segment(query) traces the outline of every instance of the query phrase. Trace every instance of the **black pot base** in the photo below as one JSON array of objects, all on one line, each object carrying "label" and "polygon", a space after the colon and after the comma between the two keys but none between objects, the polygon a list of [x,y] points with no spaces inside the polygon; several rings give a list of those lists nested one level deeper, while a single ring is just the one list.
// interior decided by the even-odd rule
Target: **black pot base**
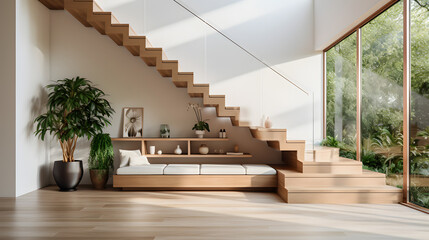
[{"label": "black pot base", "polygon": [[73,192],[78,190],[75,188],[71,188],[73,189],[59,189],[60,192]]}]

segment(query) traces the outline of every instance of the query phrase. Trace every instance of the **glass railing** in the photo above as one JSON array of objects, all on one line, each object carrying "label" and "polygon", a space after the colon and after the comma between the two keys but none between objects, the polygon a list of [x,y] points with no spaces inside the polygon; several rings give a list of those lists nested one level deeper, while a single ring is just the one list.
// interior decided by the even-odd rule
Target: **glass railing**
[{"label": "glass railing", "polygon": [[[322,90],[322,81],[315,81],[321,74],[309,74],[311,70],[306,68],[308,61],[320,68],[320,54],[312,59],[298,59],[294,61],[271,61],[262,53],[271,46],[264,46],[263,38],[253,36],[254,40],[238,37],[243,29],[247,27],[246,23],[264,15],[268,17],[269,9],[262,9],[251,14],[244,11],[240,16],[227,21],[223,19],[219,20],[219,16],[242,8],[241,2],[232,2],[225,5],[215,4],[217,8],[209,9],[195,9],[178,1],[124,1],[120,3],[113,1],[97,1],[105,11],[112,11],[121,23],[130,23],[137,34],[147,36],[153,47],[162,47],[169,59],[179,60],[179,70],[183,72],[194,72],[194,83],[210,83],[210,95],[226,95],[226,106],[240,106],[240,122],[250,126],[263,126],[264,119],[271,118],[273,128],[287,128],[287,138],[293,140],[306,140],[307,149],[313,149],[314,144],[320,142],[322,133],[322,112],[321,91],[314,94],[313,89]],[[296,73],[298,69],[308,75],[302,78]],[[295,75],[288,76],[289,69]],[[320,82],[320,86],[314,86],[314,82]]]}]

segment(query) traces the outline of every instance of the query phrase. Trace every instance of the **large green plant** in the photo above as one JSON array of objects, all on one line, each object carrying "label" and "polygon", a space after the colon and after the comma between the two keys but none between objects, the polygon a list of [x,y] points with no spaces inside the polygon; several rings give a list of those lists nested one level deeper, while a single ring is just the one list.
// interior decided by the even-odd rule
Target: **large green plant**
[{"label": "large green plant", "polygon": [[44,140],[47,133],[52,134],[58,139],[62,150],[64,162],[73,162],[77,139],[81,137],[86,137],[89,139],[96,134],[102,132],[102,128],[110,124],[109,118],[114,112],[110,104],[105,98],[105,93],[101,90],[93,86],[91,82],[84,78],[77,77],[72,79],[66,78],[55,82],[46,87],[49,91],[47,107],[47,112],[37,117],[35,121],[38,125],[34,134]]},{"label": "large green plant", "polygon": [[98,134],[94,136],[94,137],[91,143],[91,148],[88,163],[90,169],[106,170],[113,167],[113,163],[114,155],[113,145],[109,134]]}]

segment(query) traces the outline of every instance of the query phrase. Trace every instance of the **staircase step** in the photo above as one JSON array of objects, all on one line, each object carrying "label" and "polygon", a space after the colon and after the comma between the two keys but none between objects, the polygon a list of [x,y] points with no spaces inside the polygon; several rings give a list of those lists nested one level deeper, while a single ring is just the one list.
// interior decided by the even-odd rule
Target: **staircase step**
[{"label": "staircase step", "polygon": [[329,147],[320,146],[310,151],[306,155],[306,160],[307,162],[307,158],[313,160],[311,161],[320,162],[326,162],[339,161],[340,158],[339,153],[339,148]]},{"label": "staircase step", "polygon": [[279,182],[279,186],[290,187],[314,187],[347,186],[386,186],[385,176],[384,174],[365,170],[360,174],[346,174],[316,173],[302,173],[292,169],[284,169],[278,170]]},{"label": "staircase step", "polygon": [[341,174],[362,174],[362,163],[358,161],[350,159],[340,157],[339,161],[331,162],[317,162],[307,161],[299,162],[297,170],[300,171],[301,168],[303,173],[331,173],[336,174],[334,173]]},{"label": "staircase step", "polygon": [[400,202],[402,199],[402,190],[398,188],[389,186],[376,186],[374,187],[285,187],[287,188],[278,187],[278,194],[288,203],[307,203],[330,204],[354,204],[358,203],[377,204],[391,204]]}]

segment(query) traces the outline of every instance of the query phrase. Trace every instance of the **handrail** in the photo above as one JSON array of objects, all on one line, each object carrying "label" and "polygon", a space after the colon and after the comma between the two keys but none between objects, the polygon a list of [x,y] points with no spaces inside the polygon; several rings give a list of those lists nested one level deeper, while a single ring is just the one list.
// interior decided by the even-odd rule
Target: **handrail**
[{"label": "handrail", "polygon": [[173,0],[174,2],[187,11],[193,15],[201,21],[217,32],[225,38],[241,49],[249,55],[268,68],[281,77],[300,90],[306,94],[309,95],[309,93],[292,81],[290,80],[282,74],[266,63],[262,60],[246,49],[233,40],[229,37],[213,26],[195,13],[188,8],[182,4],[177,0]]}]

